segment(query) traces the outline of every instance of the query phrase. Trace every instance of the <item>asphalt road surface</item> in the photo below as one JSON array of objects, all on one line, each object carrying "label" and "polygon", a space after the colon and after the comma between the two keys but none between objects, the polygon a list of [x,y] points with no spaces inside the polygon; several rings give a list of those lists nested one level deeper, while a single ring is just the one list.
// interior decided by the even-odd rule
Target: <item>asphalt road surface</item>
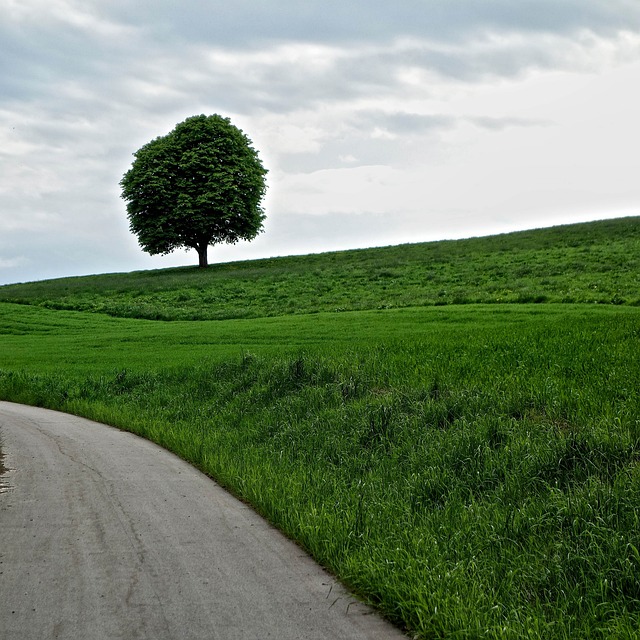
[{"label": "asphalt road surface", "polygon": [[397,639],[406,637],[352,597],[302,551],[254,513],[197,470],[156,445],[128,433],[66,414],[0,401],[0,430],[8,473],[1,479],[0,494],[0,640],[220,639],[224,640]]}]

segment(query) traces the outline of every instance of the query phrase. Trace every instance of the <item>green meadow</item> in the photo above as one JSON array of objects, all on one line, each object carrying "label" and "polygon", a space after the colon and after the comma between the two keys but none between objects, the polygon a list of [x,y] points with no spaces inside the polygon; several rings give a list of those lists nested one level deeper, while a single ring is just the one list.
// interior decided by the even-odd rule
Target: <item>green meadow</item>
[{"label": "green meadow", "polygon": [[113,316],[159,320],[211,320],[267,317],[315,313],[479,303],[581,303],[640,305],[640,219],[634,217],[481,238],[418,244],[213,265],[205,271],[187,268],[70,278],[0,287],[0,301],[37,305],[53,309],[97,312]]},{"label": "green meadow", "polygon": [[640,618],[640,218],[627,218],[484,238],[218,265],[204,271],[189,268],[65,279],[0,287],[0,398],[77,413],[143,435],[180,454],[250,504],[413,638],[637,638]]}]

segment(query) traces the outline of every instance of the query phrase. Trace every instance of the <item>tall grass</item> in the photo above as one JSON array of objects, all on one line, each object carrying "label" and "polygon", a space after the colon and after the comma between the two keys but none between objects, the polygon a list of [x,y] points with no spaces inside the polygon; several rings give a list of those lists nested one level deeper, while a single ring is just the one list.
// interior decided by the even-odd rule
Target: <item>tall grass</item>
[{"label": "tall grass", "polygon": [[[0,371],[0,397],[71,411],[135,431],[181,454],[251,504],[396,623],[422,638],[633,638],[640,627],[640,409],[637,382],[640,377],[640,310],[633,308],[559,306],[473,306],[296,317],[266,320],[162,325],[79,314],[60,314],[10,305],[14,322],[23,310],[40,329],[2,338],[13,365]],[[91,318],[113,337],[137,330],[131,350],[120,341],[101,363],[92,348]],[[68,365],[38,372],[38,353],[49,363],[66,331],[77,349]],[[161,331],[162,355],[133,357],[155,326]],[[199,358],[188,343],[195,336],[210,349]],[[51,315],[60,320],[57,329],[44,333]],[[79,363],[93,359],[93,371]]]}]

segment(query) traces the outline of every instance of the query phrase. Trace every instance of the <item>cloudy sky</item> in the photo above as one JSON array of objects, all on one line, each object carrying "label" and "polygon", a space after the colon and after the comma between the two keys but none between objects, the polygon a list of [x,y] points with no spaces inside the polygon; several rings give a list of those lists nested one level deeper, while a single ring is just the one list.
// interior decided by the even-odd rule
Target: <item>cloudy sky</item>
[{"label": "cloudy sky", "polygon": [[217,113],[227,116],[251,138],[269,172],[265,232],[251,243],[210,248],[210,262],[474,236],[588,220],[640,214],[640,2],[633,0],[291,0],[0,0],[0,283],[198,263],[195,252],[153,258],[142,252],[130,232],[118,182],[131,165],[133,151],[192,115]]}]

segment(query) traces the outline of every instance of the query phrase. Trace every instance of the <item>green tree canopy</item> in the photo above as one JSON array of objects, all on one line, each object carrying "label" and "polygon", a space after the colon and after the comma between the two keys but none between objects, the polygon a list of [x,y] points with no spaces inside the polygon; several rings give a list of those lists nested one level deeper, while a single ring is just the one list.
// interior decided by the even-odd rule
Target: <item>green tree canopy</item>
[{"label": "green tree canopy", "polygon": [[167,135],[156,138],[137,151],[132,166],[120,182],[123,198],[126,202],[131,231],[137,235],[141,248],[152,255],[169,253],[179,248],[193,248],[199,253],[199,267],[207,267],[207,247],[220,243],[235,243],[240,240],[251,240],[261,231],[265,215],[260,203],[266,191],[266,172],[249,138],[226,118],[216,115],[199,115],[188,118]]}]

